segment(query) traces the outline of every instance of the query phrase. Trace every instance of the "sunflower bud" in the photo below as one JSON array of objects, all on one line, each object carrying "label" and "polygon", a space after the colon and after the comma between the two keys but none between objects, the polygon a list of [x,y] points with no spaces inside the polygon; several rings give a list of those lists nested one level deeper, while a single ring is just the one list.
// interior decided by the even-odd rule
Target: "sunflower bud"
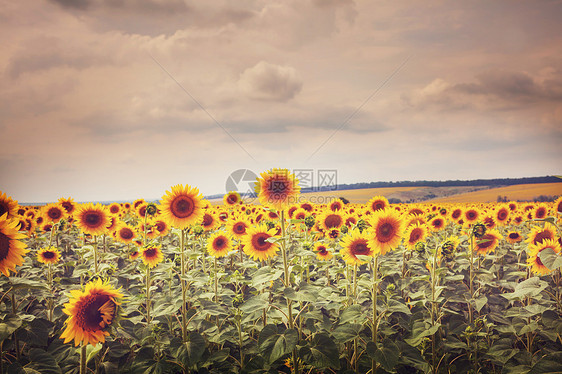
[{"label": "sunflower bud", "polygon": [[345,226],[345,225],[341,227],[340,230],[342,234],[346,234],[348,231],[349,230],[347,226]]},{"label": "sunflower bud", "polygon": [[193,234],[197,237],[201,236],[204,232],[204,228],[202,226],[198,225],[193,228]]},{"label": "sunflower bud", "polygon": [[366,229],[368,225],[366,220],[362,219],[359,219],[356,225],[356,227],[360,230],[361,234],[365,228]]},{"label": "sunflower bud", "polygon": [[386,291],[390,293],[392,293],[395,289],[396,288],[395,284],[391,283],[389,283],[386,288]]},{"label": "sunflower bud", "polygon": [[149,203],[146,207],[146,214],[150,216],[154,216],[157,212],[157,208],[155,204],[153,203]]},{"label": "sunflower bud", "polygon": [[420,254],[424,254],[425,252],[426,247],[425,243],[420,241],[415,244],[415,251]]},{"label": "sunflower bud", "polygon": [[307,241],[303,243],[303,249],[309,251],[307,250],[312,250],[313,246],[313,244],[311,242]]},{"label": "sunflower bud", "polygon": [[264,221],[264,222],[266,225],[268,229],[269,230],[275,228],[275,223],[272,221],[266,220],[268,221]]},{"label": "sunflower bud", "polygon": [[472,231],[473,235],[477,238],[481,238],[485,235],[486,231],[486,227],[484,224],[480,223],[477,223],[473,226]]},{"label": "sunflower bud", "polygon": [[313,227],[315,223],[315,217],[311,215],[305,218],[304,223],[305,224],[308,229],[309,227],[309,229]]}]

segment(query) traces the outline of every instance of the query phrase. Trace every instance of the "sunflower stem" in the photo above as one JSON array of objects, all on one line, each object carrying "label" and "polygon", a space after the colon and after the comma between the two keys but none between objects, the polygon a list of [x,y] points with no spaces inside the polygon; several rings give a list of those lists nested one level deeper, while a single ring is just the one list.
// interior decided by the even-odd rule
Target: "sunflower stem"
[{"label": "sunflower stem", "polygon": [[79,373],[82,374],[86,374],[86,363],[87,355],[86,344],[82,343],[81,347],[80,356],[80,369]]},{"label": "sunflower stem", "polygon": [[[14,343],[16,351],[16,355],[18,362],[21,358],[21,354],[19,345],[19,341],[17,337],[15,331],[13,334]],[[11,291],[11,296],[12,312],[15,316],[17,311],[15,299],[15,291]]]},{"label": "sunflower stem", "polygon": [[217,261],[217,257],[214,257],[214,283],[215,299],[215,303],[219,304],[218,303],[218,276]]},{"label": "sunflower stem", "polygon": [[[377,303],[378,285],[377,281],[378,255],[376,252],[373,257],[372,286],[373,287],[372,292],[372,340],[375,346],[375,349],[377,349],[377,330],[378,326],[377,315]],[[374,374],[377,372],[377,365],[376,361],[372,358],[371,365],[371,373]]]},{"label": "sunflower stem", "polygon": [[94,260],[94,274],[97,275],[98,273],[98,262],[97,247],[98,245],[97,236],[94,236],[94,244],[93,248]]},{"label": "sunflower stem", "polygon": [[182,341],[187,343],[187,322],[186,299],[186,295],[185,272],[185,236],[186,234],[185,229],[182,229],[180,239],[181,254],[180,258],[181,260],[180,267],[181,265],[180,274],[180,281],[182,292],[182,306],[181,310],[182,316]]},{"label": "sunflower stem", "polygon": [[474,250],[474,238],[473,233],[471,233],[470,240],[470,244],[469,253],[470,257],[469,264],[469,289],[470,297],[468,302],[469,318],[469,323],[472,324],[473,322],[473,314],[472,305],[471,301],[474,296],[473,279],[473,272]]},{"label": "sunflower stem", "polygon": [[150,312],[151,305],[150,292],[150,285],[151,281],[150,276],[150,267],[148,264],[146,267],[146,317],[147,325],[150,325],[151,321]]}]

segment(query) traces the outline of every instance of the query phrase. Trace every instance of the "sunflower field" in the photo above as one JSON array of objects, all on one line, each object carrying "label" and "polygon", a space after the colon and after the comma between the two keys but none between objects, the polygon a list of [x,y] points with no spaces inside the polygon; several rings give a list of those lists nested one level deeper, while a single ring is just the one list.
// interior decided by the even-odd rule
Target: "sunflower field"
[{"label": "sunflower field", "polygon": [[42,206],[22,206],[0,191],[0,373],[45,373],[558,373],[562,372],[562,261],[561,248],[562,198],[553,203],[391,204],[382,196],[375,196],[367,204],[345,204],[337,198],[325,205],[303,201],[298,183],[286,169],[272,169],[260,175],[255,185],[260,204],[244,203],[237,192],[227,192],[222,205],[211,205],[191,185],[173,185],[156,204],[140,199],[130,203],[78,204],[70,197]]}]

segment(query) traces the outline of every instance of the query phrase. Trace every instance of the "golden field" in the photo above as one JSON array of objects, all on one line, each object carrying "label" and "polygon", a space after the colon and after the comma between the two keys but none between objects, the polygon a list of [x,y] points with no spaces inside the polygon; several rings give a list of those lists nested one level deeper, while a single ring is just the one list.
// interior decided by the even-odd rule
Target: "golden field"
[{"label": "golden field", "polygon": [[508,201],[526,200],[530,200],[541,195],[556,196],[562,195],[562,183],[542,183],[538,184],[525,184],[502,187],[476,191],[445,197],[437,198],[430,201],[433,203],[462,203],[485,202],[495,202],[498,196],[506,196]]}]

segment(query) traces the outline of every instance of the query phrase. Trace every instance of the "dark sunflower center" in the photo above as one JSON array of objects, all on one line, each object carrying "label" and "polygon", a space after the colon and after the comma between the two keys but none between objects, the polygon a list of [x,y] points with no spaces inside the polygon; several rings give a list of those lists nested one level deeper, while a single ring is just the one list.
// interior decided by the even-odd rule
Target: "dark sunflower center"
[{"label": "dark sunflower center", "polygon": [[500,210],[498,213],[497,218],[502,221],[506,219],[507,217],[507,211],[505,210]]},{"label": "dark sunflower center", "polygon": [[221,237],[216,238],[214,242],[214,248],[218,250],[222,249],[226,246],[226,242],[225,238],[221,236]]},{"label": "dark sunflower center", "polygon": [[459,218],[461,214],[461,210],[457,209],[458,210],[453,211],[452,216],[453,219],[455,219]]},{"label": "dark sunflower center", "polygon": [[374,203],[373,201],[372,207],[374,211],[381,209],[384,209],[385,205],[386,204],[382,201],[375,201]]},{"label": "dark sunflower center", "polygon": [[94,294],[89,296],[82,304],[78,312],[77,319],[78,324],[86,331],[92,331],[101,330],[101,324],[103,321],[102,314],[99,310],[106,302],[110,300],[109,296],[105,295]]},{"label": "dark sunflower center", "polygon": [[120,234],[121,238],[126,239],[132,239],[134,235],[132,230],[128,228],[124,228],[120,230]]},{"label": "dark sunflower center", "polygon": [[160,221],[158,221],[155,226],[158,231],[161,232],[165,230],[166,226],[164,222]]},{"label": "dark sunflower center", "polygon": [[544,209],[539,209],[538,211],[537,209],[536,216],[538,218],[544,218],[544,217],[546,214],[546,210]]},{"label": "dark sunflower center", "polygon": [[2,261],[8,256],[10,248],[10,238],[6,235],[4,233],[0,232],[0,262]]},{"label": "dark sunflower center", "polygon": [[205,214],[203,218],[203,222],[202,223],[204,227],[210,226],[213,222],[213,217],[210,215],[206,213]]},{"label": "dark sunflower center", "polygon": [[305,213],[298,213],[295,218],[298,219],[304,219],[305,217]]},{"label": "dark sunflower center", "polygon": [[114,205],[115,206],[111,206],[110,208],[110,212],[114,214],[119,212],[119,207],[118,207]]},{"label": "dark sunflower center", "polygon": [[326,217],[325,221],[324,221],[327,228],[331,228],[338,227],[341,225],[342,221],[342,217],[336,214],[331,214]]},{"label": "dark sunflower center", "polygon": [[194,201],[188,196],[177,196],[172,202],[170,207],[171,213],[175,216],[179,218],[186,218],[193,214],[195,206]]},{"label": "dark sunflower center", "polygon": [[385,222],[377,228],[377,236],[379,241],[384,242],[385,242],[391,239],[391,238],[394,233],[394,227],[391,223],[387,222]]},{"label": "dark sunflower center", "polygon": [[48,210],[47,214],[49,217],[50,218],[54,220],[59,219],[61,218],[62,214],[62,213],[59,209],[53,208]]},{"label": "dark sunflower center", "polygon": [[415,229],[411,232],[409,242],[412,243],[413,243],[419,240],[421,236],[421,234],[420,229]]},{"label": "dark sunflower center", "polygon": [[69,213],[73,210],[73,205],[71,203],[67,202],[64,202],[62,203],[61,204],[65,210],[66,210],[68,214]]},{"label": "dark sunflower center", "polygon": [[246,226],[242,223],[241,222],[236,224],[233,227],[233,231],[237,234],[244,234],[246,230]]},{"label": "dark sunflower center", "polygon": [[238,200],[236,195],[232,194],[230,195],[228,195],[227,200],[228,203],[231,204],[236,204]]},{"label": "dark sunflower center", "polygon": [[87,226],[92,227],[98,227],[101,225],[102,219],[101,215],[97,212],[89,212],[85,214],[84,218],[84,222]]},{"label": "dark sunflower center", "polygon": [[510,233],[509,236],[510,239],[517,239],[519,238],[519,234],[517,233]]},{"label": "dark sunflower center", "polygon": [[540,231],[535,237],[533,242],[536,244],[542,243],[544,240],[549,239],[553,239],[549,231]]},{"label": "dark sunflower center", "polygon": [[440,219],[435,219],[433,222],[433,226],[436,228],[441,227],[443,223],[444,222]]},{"label": "dark sunflower center", "polygon": [[265,241],[270,237],[269,234],[263,233],[257,233],[252,239],[252,243],[255,250],[260,251],[265,251],[269,249],[272,245],[272,243]]},{"label": "dark sunflower center", "polygon": [[301,209],[302,208],[307,211],[309,212],[312,211],[312,205],[308,204],[309,203],[305,203],[301,205]]},{"label": "dark sunflower center", "polygon": [[485,249],[493,245],[495,241],[495,237],[491,235],[487,234],[486,234],[480,239],[484,242],[479,243],[478,246],[481,249]]},{"label": "dark sunflower center", "polygon": [[472,220],[476,219],[477,215],[478,214],[474,211],[468,211],[466,214],[467,219]]},{"label": "dark sunflower center", "polygon": [[357,241],[351,245],[351,253],[354,255],[368,255],[369,251],[369,249],[365,240],[359,240],[361,241]]},{"label": "dark sunflower center", "polygon": [[149,258],[153,258],[157,255],[157,251],[156,248],[152,247],[150,248],[149,248],[144,251],[144,255],[145,257],[151,259]]},{"label": "dark sunflower center", "polygon": [[317,248],[317,252],[322,255],[324,255],[328,252],[327,251],[326,247],[322,246],[320,246]]},{"label": "dark sunflower center", "polygon": [[47,251],[42,254],[42,256],[46,259],[51,259],[55,258],[55,253],[51,251]]}]

